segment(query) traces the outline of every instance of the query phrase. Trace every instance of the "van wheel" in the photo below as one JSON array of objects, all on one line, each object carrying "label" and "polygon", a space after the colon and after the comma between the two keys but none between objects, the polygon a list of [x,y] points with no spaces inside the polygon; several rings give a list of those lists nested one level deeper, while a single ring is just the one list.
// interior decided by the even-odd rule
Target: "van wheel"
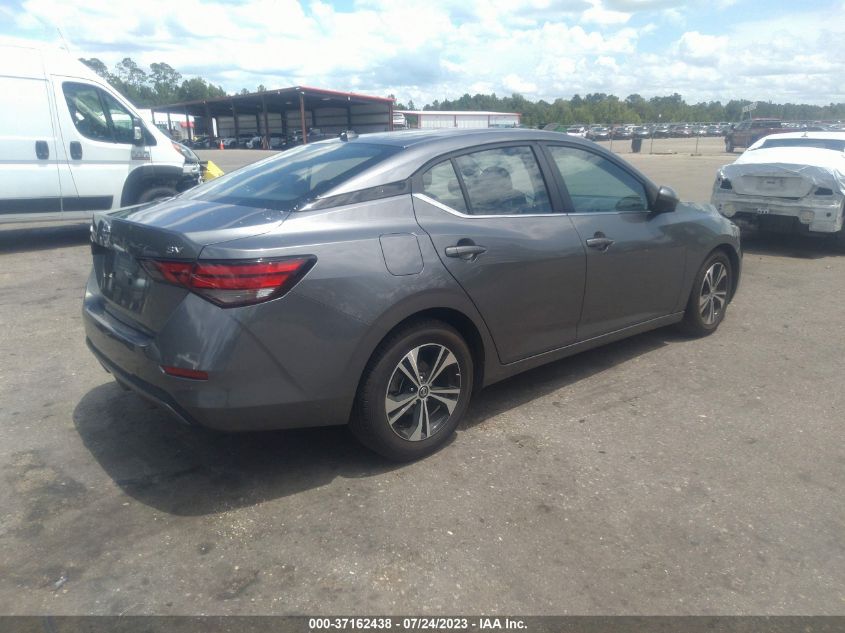
[{"label": "van wheel", "polygon": [[390,335],[377,349],[364,372],[350,425],[351,430],[362,443],[383,456],[396,461],[411,461],[433,453],[452,436],[468,406],[473,384],[473,362],[468,346],[455,329],[440,321],[427,320],[410,323]]},{"label": "van wheel", "polygon": [[681,331],[690,336],[699,337],[708,335],[715,331],[724,319],[733,286],[733,276],[730,260],[724,252],[716,251],[707,258],[696,275],[685,312],[683,320],[679,325]]},{"label": "van wheel", "polygon": [[149,202],[160,199],[176,196],[178,192],[174,188],[165,186],[155,186],[144,191],[139,197],[137,201],[138,204]]}]

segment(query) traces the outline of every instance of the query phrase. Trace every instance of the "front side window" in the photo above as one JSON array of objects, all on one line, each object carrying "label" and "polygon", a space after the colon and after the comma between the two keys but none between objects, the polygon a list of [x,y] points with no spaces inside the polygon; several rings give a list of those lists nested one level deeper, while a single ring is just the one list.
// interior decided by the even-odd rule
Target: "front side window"
[{"label": "front side window", "polygon": [[550,199],[537,161],[532,148],[525,146],[515,146],[485,150],[457,157],[455,161],[465,185],[469,199],[470,213],[477,215],[500,215],[552,213]]},{"label": "front side window", "polygon": [[184,196],[193,199],[265,209],[287,211],[294,210],[358,174],[395,154],[400,148],[384,145],[339,141],[334,143],[303,145],[285,152],[273,158],[247,166],[188,191]]},{"label": "front side window", "polygon": [[132,144],[134,139],[133,124],[133,117],[129,111],[113,97],[104,91],[100,91],[101,96],[105,105],[106,113],[111,123],[115,143]]},{"label": "front side window", "polygon": [[113,142],[112,130],[100,97],[100,91],[93,86],[84,84],[64,83],[63,89],[68,109],[72,120],[78,132],[87,138],[100,141]]},{"label": "front side window", "polygon": [[643,185],[632,175],[614,163],[599,155],[582,149],[560,146],[549,146],[549,151],[568,191],[572,204],[572,211],[578,213],[613,212],[644,211],[648,209],[647,199]]}]

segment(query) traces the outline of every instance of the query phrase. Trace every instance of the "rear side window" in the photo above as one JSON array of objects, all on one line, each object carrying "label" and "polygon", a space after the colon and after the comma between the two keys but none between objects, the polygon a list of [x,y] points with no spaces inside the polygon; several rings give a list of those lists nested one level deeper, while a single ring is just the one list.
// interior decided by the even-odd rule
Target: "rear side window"
[{"label": "rear side window", "polygon": [[193,199],[267,209],[288,211],[297,209],[316,197],[325,193],[356,175],[394,155],[400,148],[390,146],[353,142],[339,142],[305,145],[289,150],[271,159],[253,164],[190,190],[183,196]]},{"label": "rear side window", "polygon": [[108,93],[91,85],[90,84],[63,83],[63,91],[71,118],[76,128],[83,136],[94,140],[124,144],[131,144],[133,140],[133,117],[129,110]]},{"label": "rear side window", "polygon": [[576,148],[550,145],[549,150],[554,163],[558,169],[572,201],[573,212],[580,213],[646,211],[648,207],[644,186],[632,175],[614,163],[597,154]]},{"label": "rear side window", "polygon": [[433,167],[423,174],[422,178],[423,184],[423,193],[431,198],[460,212],[467,213],[467,208],[459,182],[451,161],[447,160]]},{"label": "rear side window", "polygon": [[466,187],[469,200],[470,213],[477,215],[499,215],[552,213],[550,200],[540,168],[532,149],[526,146],[515,146],[485,150],[457,157],[455,162]]}]

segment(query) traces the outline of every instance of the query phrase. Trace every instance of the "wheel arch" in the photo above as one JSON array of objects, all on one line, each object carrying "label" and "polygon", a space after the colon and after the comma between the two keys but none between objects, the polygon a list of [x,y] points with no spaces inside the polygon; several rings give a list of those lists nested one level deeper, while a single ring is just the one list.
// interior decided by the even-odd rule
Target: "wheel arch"
[{"label": "wheel arch", "polygon": [[182,168],[171,165],[143,165],[133,170],[126,179],[121,196],[120,207],[128,206],[136,203],[141,194],[152,186],[167,186],[176,189],[183,176]]}]

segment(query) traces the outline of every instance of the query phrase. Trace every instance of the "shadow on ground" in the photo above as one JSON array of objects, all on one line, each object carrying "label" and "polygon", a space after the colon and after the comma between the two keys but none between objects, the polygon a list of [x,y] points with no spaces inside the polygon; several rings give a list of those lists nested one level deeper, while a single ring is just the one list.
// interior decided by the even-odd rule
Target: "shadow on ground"
[{"label": "shadow on ground", "polygon": [[[220,434],[183,425],[111,382],[88,391],[74,410],[74,424],[85,445],[105,471],[124,492],[139,501],[167,513],[179,515],[203,515],[251,505],[324,486],[337,477],[352,479],[377,475],[403,466],[388,462],[362,447],[345,426],[245,434]],[[599,372],[683,338],[665,328],[542,367],[497,384],[476,395],[461,430],[467,430],[496,415],[557,390],[569,387]],[[457,441],[472,441],[469,436]]]},{"label": "shadow on ground", "polygon": [[0,253],[12,253],[63,248],[88,244],[89,238],[89,223],[85,223],[61,225],[55,226],[30,226],[0,229]]},{"label": "shadow on ground", "polygon": [[845,243],[841,240],[837,241],[834,236],[810,236],[795,234],[782,234],[753,231],[742,231],[742,247],[744,252],[750,254],[769,255],[805,259],[818,259],[826,257],[845,255]]}]

